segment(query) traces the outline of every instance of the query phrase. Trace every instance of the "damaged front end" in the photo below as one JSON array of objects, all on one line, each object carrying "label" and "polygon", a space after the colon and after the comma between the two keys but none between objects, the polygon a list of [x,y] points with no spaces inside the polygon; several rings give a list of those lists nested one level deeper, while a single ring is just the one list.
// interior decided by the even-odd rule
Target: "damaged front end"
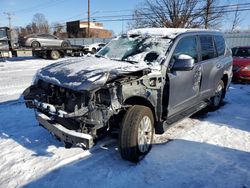
[{"label": "damaged front end", "polygon": [[78,144],[80,143],[83,147],[87,149],[92,147],[96,138],[109,129],[109,120],[111,116],[118,114],[122,107],[117,96],[117,88],[113,87],[105,87],[90,91],[76,91],[39,80],[36,84],[29,87],[23,93],[27,108],[35,108],[36,117],[40,125],[41,125],[48,130],[59,139],[68,145]]}]

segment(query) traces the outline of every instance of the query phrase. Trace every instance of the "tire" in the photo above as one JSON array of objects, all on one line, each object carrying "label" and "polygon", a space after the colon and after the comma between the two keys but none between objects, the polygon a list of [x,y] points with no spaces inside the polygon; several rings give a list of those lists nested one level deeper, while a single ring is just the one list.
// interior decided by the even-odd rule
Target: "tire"
[{"label": "tire", "polygon": [[221,105],[223,101],[223,99],[225,95],[225,85],[223,81],[221,80],[220,80],[216,87],[215,93],[215,97],[214,95],[210,100],[209,109],[212,110],[217,110]]},{"label": "tire", "polygon": [[56,60],[60,58],[60,52],[56,50],[52,50],[50,53],[50,57],[52,60]]},{"label": "tire", "polygon": [[37,48],[41,46],[39,42],[37,41],[33,41],[31,44],[32,49],[33,48]]},{"label": "tire", "polygon": [[64,142],[64,146],[66,149],[70,149],[73,145],[72,143],[68,142]]},{"label": "tire", "polygon": [[[136,163],[150,151],[152,146],[152,142],[154,134],[154,120],[152,112],[148,107],[137,105],[135,105],[128,109],[128,110],[124,116],[120,130],[119,137],[119,150],[122,158],[129,161]],[[147,127],[143,127],[143,125],[147,125]]]},{"label": "tire", "polygon": [[62,48],[66,48],[70,46],[68,42],[62,42],[61,46]]},{"label": "tire", "polygon": [[97,52],[96,48],[92,48],[91,53],[94,54]]}]

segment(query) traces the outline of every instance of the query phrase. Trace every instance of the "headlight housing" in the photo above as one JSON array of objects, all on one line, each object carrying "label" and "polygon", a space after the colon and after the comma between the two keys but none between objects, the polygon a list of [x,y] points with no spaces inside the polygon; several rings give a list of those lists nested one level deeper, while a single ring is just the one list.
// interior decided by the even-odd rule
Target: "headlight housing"
[{"label": "headlight housing", "polygon": [[245,67],[244,66],[243,70],[250,70],[250,65],[249,65]]}]

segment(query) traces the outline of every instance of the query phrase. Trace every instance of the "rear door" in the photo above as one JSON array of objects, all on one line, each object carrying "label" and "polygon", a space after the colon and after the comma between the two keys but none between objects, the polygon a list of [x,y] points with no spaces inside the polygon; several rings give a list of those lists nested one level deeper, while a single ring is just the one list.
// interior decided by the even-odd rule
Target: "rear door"
[{"label": "rear door", "polygon": [[198,102],[197,100],[199,97],[200,87],[201,75],[202,71],[200,62],[198,60],[198,36],[187,36],[180,39],[177,44],[171,58],[170,62],[170,66],[175,63],[175,57],[181,54],[190,55],[195,61],[195,65],[193,69],[189,71],[171,71],[171,67],[168,75],[169,81],[168,85],[169,89],[169,97],[168,112],[168,116],[174,115],[176,113],[193,106],[194,104]]},{"label": "rear door", "polygon": [[61,40],[56,37],[52,35],[47,35],[48,41],[48,45],[51,46],[61,46],[62,40]]},{"label": "rear door", "polygon": [[202,71],[201,92],[201,97],[203,98],[207,98],[213,95],[214,90],[217,83],[221,78],[222,72],[219,72],[222,70],[223,64],[223,59],[225,51],[225,42],[223,37],[222,36],[212,35],[201,35],[199,38],[200,44]]}]

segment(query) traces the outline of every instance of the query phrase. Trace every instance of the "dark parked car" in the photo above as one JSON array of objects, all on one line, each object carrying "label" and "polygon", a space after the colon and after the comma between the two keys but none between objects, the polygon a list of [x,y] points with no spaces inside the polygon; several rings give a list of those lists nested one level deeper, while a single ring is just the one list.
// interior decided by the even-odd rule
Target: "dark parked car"
[{"label": "dark parked car", "polygon": [[244,46],[240,47],[236,47],[232,49],[233,55],[233,80],[236,81],[250,81],[250,46]]},{"label": "dark parked car", "polygon": [[93,57],[85,57],[77,59],[70,59],[50,65],[42,69],[37,73],[34,83],[24,91],[24,97],[27,107],[35,109],[36,117],[39,123],[55,135],[59,139],[64,142],[66,147],[81,143],[84,148],[89,148],[94,145],[94,141],[109,132],[119,132],[119,150],[122,158],[134,162],[139,160],[151,150],[154,133],[161,134],[172,124],[208,106],[212,109],[219,108],[231,81],[232,75],[232,61],[231,50],[227,48],[222,34],[216,31],[189,29],[152,28],[133,30],[113,40],[103,48]]},{"label": "dark parked car", "polygon": [[70,46],[70,42],[66,40],[62,40],[57,37],[53,35],[47,34],[33,34],[25,36],[20,40],[21,46],[36,48],[41,47],[51,47],[49,46],[57,47],[61,47],[65,48]]}]

